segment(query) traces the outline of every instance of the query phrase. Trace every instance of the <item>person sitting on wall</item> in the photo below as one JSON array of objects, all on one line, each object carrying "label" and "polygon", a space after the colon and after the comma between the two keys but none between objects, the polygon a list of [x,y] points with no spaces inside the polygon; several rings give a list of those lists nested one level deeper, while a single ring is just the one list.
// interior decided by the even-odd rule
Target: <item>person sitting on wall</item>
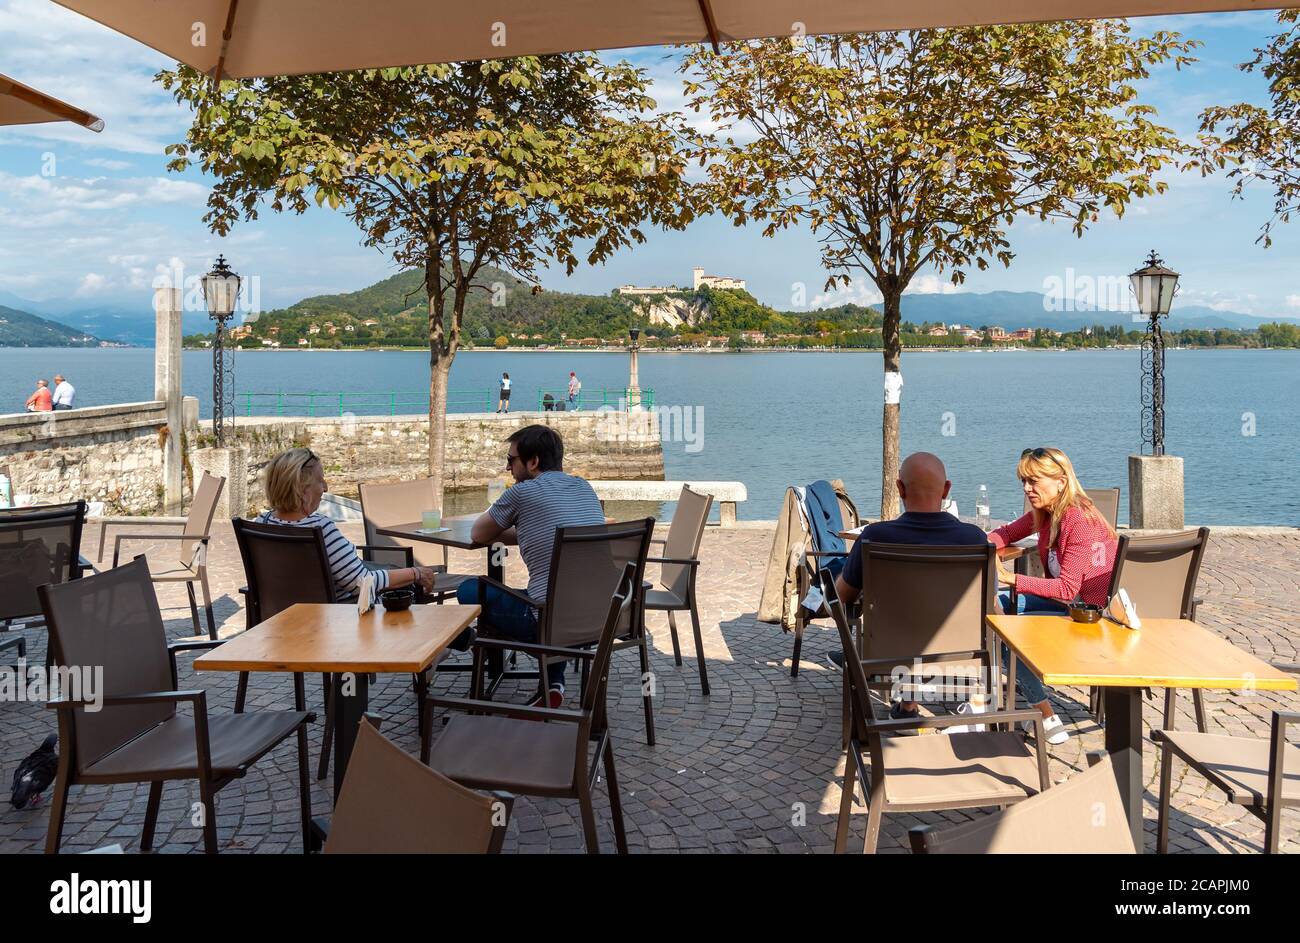
[{"label": "person sitting on wall", "polygon": [[51,392],[46,379],[39,379],[35,390],[26,401],[25,407],[27,411],[49,411],[53,409]]}]

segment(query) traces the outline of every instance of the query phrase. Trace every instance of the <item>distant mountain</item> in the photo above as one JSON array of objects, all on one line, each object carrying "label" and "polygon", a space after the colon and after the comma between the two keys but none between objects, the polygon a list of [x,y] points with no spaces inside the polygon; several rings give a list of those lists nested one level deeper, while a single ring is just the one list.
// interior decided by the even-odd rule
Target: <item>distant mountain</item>
[{"label": "distant mountain", "polygon": [[[1065,311],[1051,310],[1055,300],[1036,292],[995,291],[986,293],[959,292],[948,294],[905,294],[900,302],[903,319],[919,324],[926,322],[961,323],[976,327],[997,325],[1012,330],[1023,328],[1046,328],[1064,332],[1096,325],[1122,325],[1132,330],[1144,323],[1140,316],[1135,322],[1132,312],[1100,310],[1081,306],[1080,310]],[[1260,317],[1238,312],[1222,311],[1201,306],[1185,306],[1175,303],[1165,327],[1171,330],[1200,329],[1257,329],[1262,323],[1275,322],[1300,323],[1300,318]]]},{"label": "distant mountain", "polygon": [[28,312],[0,305],[0,347],[100,347],[99,338],[63,324],[42,318]]}]

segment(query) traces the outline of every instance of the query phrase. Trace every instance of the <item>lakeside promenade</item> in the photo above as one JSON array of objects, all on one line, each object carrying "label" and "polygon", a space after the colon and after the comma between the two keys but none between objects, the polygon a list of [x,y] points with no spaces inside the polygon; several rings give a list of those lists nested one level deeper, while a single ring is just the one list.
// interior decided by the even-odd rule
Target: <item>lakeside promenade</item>
[{"label": "lakeside promenade", "polygon": [[[700,610],[712,695],[705,699],[698,689],[690,630],[682,635],[684,668],[675,667],[664,616],[650,615],[658,745],[645,746],[636,658],[627,652],[613,659],[608,700],[631,851],[830,852],[841,780],[840,717],[841,675],[826,668],[825,653],[838,644],[830,627],[809,630],[799,677],[789,678],[790,635],[753,619],[772,537],[771,522],[744,522],[736,529],[707,528],[701,550]],[[1201,574],[1199,619],[1207,628],[1267,662],[1300,662],[1294,588],[1300,584],[1300,529],[1222,529],[1214,531]],[[290,740],[220,793],[217,806],[223,852],[298,852],[295,748]],[[1259,852],[1262,824],[1179,764],[1175,767],[1171,850],[1179,852]],[[137,851],[148,788],[126,785],[73,789],[63,847],[70,853],[119,842],[128,852]],[[532,852],[581,850],[582,834],[574,803],[520,798],[515,805],[505,849]],[[1210,732],[1266,737],[1271,710],[1300,708],[1295,694],[1267,692],[1206,692]],[[217,523],[209,556],[218,624],[223,638],[243,631],[243,570],[229,523]],[[1054,692],[1055,703],[1073,735],[1064,746],[1050,748],[1052,780],[1058,782],[1086,767],[1085,751],[1102,747],[1102,732],[1086,713],[1087,691],[1065,688]],[[7,783],[15,765],[53,729],[53,715],[39,703],[0,704],[0,775]],[[372,709],[385,717],[384,732],[410,753],[418,748],[410,677],[381,674],[372,692]],[[193,783],[174,783],[164,791],[157,842],[164,854],[201,849],[200,831],[187,825],[197,794]],[[49,809],[16,810],[0,804],[0,854],[42,850]],[[959,821],[985,814],[975,811],[885,816],[881,852],[904,852],[907,828],[923,822]],[[236,675],[192,672],[189,657],[180,658],[180,686],[206,688],[213,712],[231,709]],[[184,590],[178,585],[157,585],[170,637],[188,637],[192,631]],[[290,706],[292,689],[288,676],[253,675],[249,708]],[[1156,749],[1148,741],[1144,769],[1148,848],[1154,848]],[[1300,820],[1292,812],[1283,817],[1281,851],[1300,853]],[[452,571],[480,572],[483,554],[452,551]],[[613,847],[603,790],[596,790],[596,818],[606,847]],[[43,663],[46,632],[27,630],[29,664]],[[330,779],[313,784],[314,808],[321,814],[330,808]],[[1178,701],[1178,727],[1192,728],[1192,698],[1184,691]],[[856,805],[850,849],[859,851],[866,808]],[[525,573],[517,553],[507,559],[506,581],[518,586]],[[1163,698],[1146,701],[1144,735],[1158,718]],[[437,692],[462,691],[464,675],[437,679]],[[320,683],[307,679],[309,707],[320,708]],[[318,758],[322,723],[311,726],[311,760]],[[83,552],[94,560],[96,534],[88,532]],[[146,545],[163,563],[174,547]],[[503,686],[501,699],[523,700],[523,691]],[[358,525],[341,525],[350,539],[361,539]]]}]

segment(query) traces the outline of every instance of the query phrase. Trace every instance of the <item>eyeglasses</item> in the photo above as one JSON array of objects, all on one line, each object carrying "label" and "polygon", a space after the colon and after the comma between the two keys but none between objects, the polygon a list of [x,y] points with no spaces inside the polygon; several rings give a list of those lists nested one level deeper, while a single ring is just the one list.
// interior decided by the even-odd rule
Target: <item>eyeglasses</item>
[{"label": "eyeglasses", "polygon": [[516,460],[519,460],[520,456],[516,454],[512,454],[508,453],[506,457],[506,463],[508,468],[511,467]]},{"label": "eyeglasses", "polygon": [[1064,468],[1061,464],[1052,454],[1050,449],[1043,447],[1037,448],[1028,448],[1023,450],[1021,456],[1022,460],[1031,456],[1034,460],[1049,460],[1064,472]]}]

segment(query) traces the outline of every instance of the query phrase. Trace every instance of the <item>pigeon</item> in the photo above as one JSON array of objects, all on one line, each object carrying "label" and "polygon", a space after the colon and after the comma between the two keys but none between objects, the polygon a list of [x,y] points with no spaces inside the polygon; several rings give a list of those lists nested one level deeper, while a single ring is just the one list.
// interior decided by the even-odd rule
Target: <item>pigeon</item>
[{"label": "pigeon", "polygon": [[13,781],[11,803],[14,808],[21,809],[34,806],[38,803],[43,792],[55,778],[58,762],[58,755],[55,749],[58,741],[58,734],[50,734],[39,748],[24,759],[16,769]]}]

